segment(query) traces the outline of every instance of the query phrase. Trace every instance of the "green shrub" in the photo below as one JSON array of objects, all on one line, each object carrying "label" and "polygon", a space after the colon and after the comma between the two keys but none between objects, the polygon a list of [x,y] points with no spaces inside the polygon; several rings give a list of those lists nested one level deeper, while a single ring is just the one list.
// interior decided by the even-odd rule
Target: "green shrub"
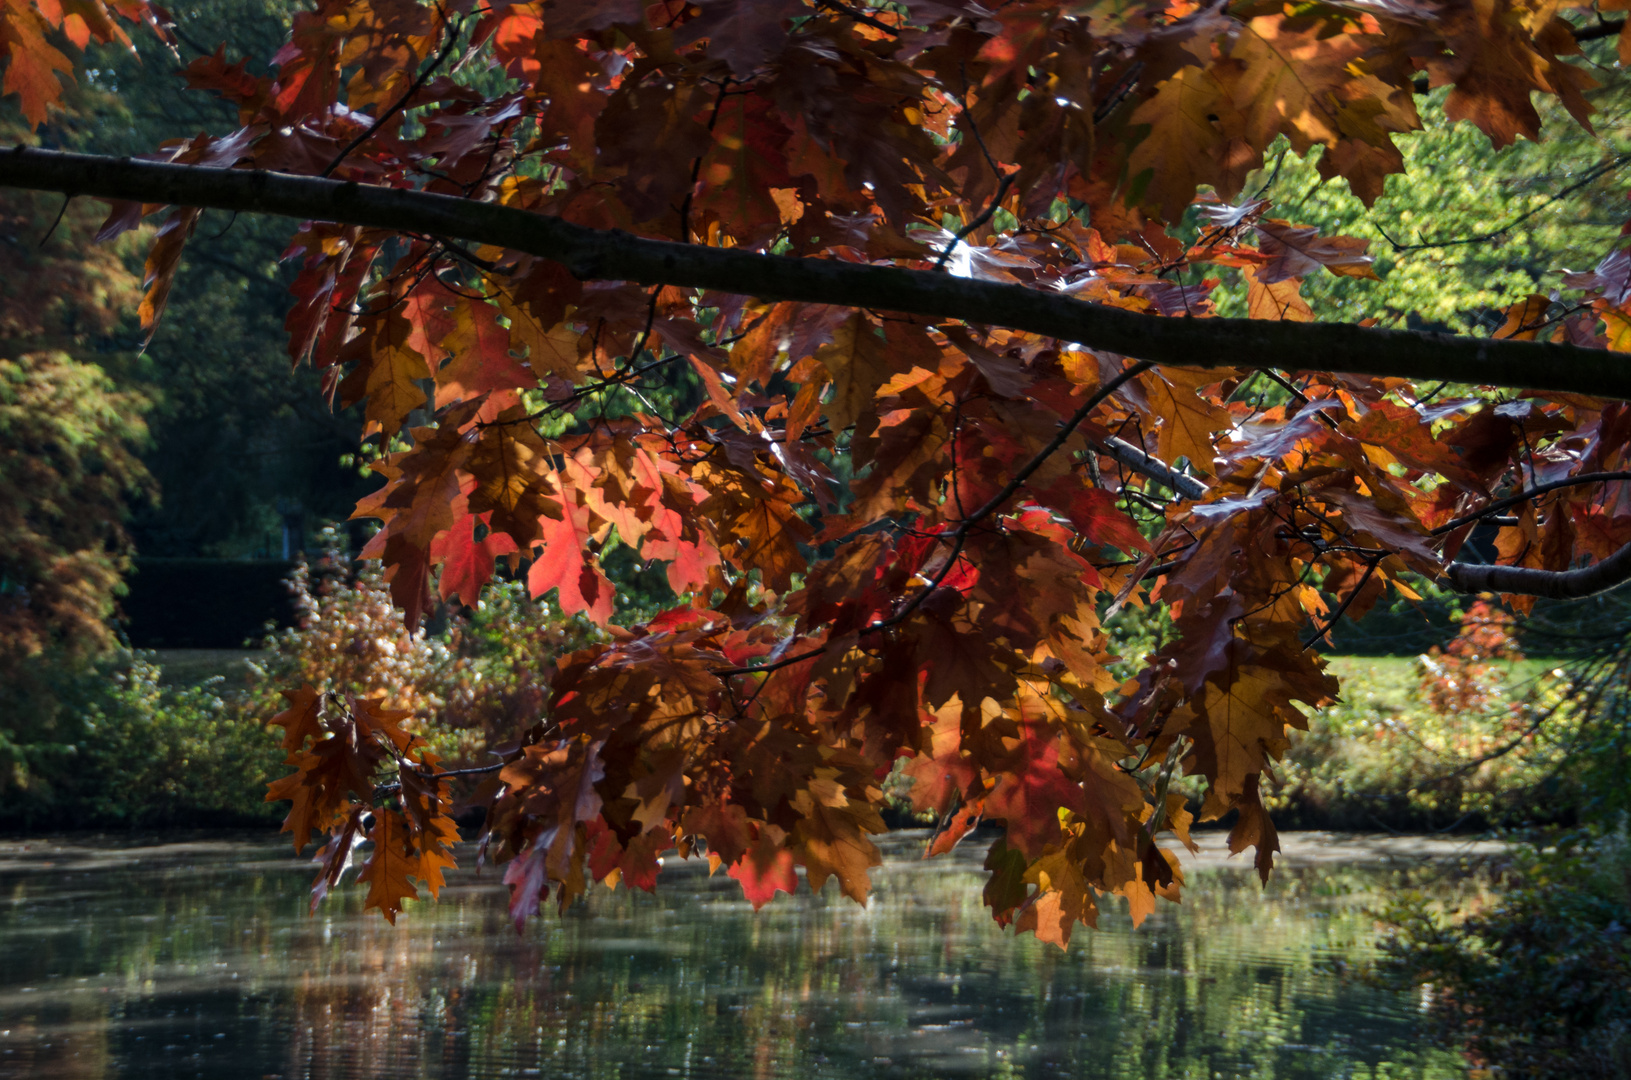
[{"label": "green shrub", "polygon": [[261,721],[247,716],[219,691],[219,678],[195,687],[171,688],[160,685],[161,669],[144,655],[129,653],[87,662],[47,656],[40,661],[45,670],[27,689],[11,685],[3,695],[5,721],[0,723],[0,824],[33,829],[233,825],[275,821],[276,811],[262,802],[265,781],[281,766],[281,756]]},{"label": "green shrub", "polygon": [[1458,918],[1437,912],[1420,895],[1401,899],[1386,914],[1393,931],[1384,942],[1381,974],[1390,983],[1417,988],[1439,1036],[1464,1049],[1472,1064],[1500,1070],[1502,1074],[1539,1078],[1631,1077],[1631,845],[1622,831],[1584,844],[1565,843],[1525,853],[1510,874],[1514,884],[1491,906]]},{"label": "green shrub", "polygon": [[166,687],[151,654],[129,653],[89,660],[60,653],[43,655],[24,677],[0,681],[0,826],[39,829],[272,823],[285,809],[262,802],[266,784],[288,771],[267,720],[284,706],[279,692],[308,683],[326,691],[382,698],[388,707],[411,712],[407,726],[418,729],[451,765],[489,763],[488,747],[511,741],[544,716],[555,658],[585,645],[599,633],[581,619],[560,620],[547,604],[529,599],[521,583],[494,583],[474,612],[442,611],[437,631],[408,632],[376,565],[355,566],[332,550],[317,573],[300,562],[287,582],[300,625],[270,634],[246,685],[229,689],[219,676],[194,686]]}]

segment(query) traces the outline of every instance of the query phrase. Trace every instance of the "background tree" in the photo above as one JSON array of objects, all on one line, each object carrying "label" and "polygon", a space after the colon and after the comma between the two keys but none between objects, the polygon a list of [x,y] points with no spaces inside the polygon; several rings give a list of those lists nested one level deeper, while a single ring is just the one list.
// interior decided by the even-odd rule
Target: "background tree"
[{"label": "background tree", "polygon": [[0,201],[4,225],[0,247],[0,403],[0,635],[0,670],[15,679],[22,664],[52,645],[77,654],[103,646],[112,638],[108,625],[129,548],[125,527],[131,500],[151,492],[149,476],[135,455],[146,440],[144,398],[116,390],[110,378],[86,358],[101,352],[140,293],[140,281],[126,270],[121,249],[134,245],[91,246],[98,216],[87,207],[64,207],[60,198],[33,192],[6,191]]},{"label": "background tree", "polygon": [[[140,326],[131,302],[96,356],[118,384],[150,399],[150,438],[141,455],[162,495],[138,504],[129,527],[137,549],[147,556],[281,554],[284,524],[292,526],[298,548],[302,531],[345,516],[368,486],[354,461],[360,420],[353,412],[332,410],[317,390],[318,378],[305,367],[291,371],[284,320],[294,269],[280,260],[293,232],[287,223],[251,215],[213,212],[202,217],[173,287],[163,322],[151,335]],[[189,92],[182,68],[209,43],[228,42],[233,56],[259,72],[278,47],[298,6],[290,0],[228,0],[169,6],[176,41],[170,47],[151,33],[89,49],[67,108],[56,109],[36,134],[41,146],[118,155],[144,154],[168,139],[227,134],[237,127],[237,109],[211,95]],[[125,246],[129,269],[141,279],[145,251],[135,244]]]},{"label": "background tree", "polygon": [[9,677],[16,678],[19,665],[51,645],[78,652],[107,644],[108,623],[129,550],[124,525],[130,497],[149,490],[148,477],[134,453],[145,433],[140,417],[144,402],[130,395],[116,392],[97,366],[77,362],[61,352],[36,352],[0,360],[0,451],[6,465],[0,483],[0,664]]},{"label": "background tree", "polygon": [[[865,897],[884,775],[901,763],[920,808],[943,816],[937,852],[984,820],[1001,821],[985,896],[997,919],[1064,945],[1106,890],[1125,895],[1137,920],[1183,880],[1161,833],[1186,841],[1191,814],[1170,783],[1180,770],[1206,785],[1203,818],[1234,817],[1229,843],[1268,873],[1277,841],[1259,787],[1304,715],[1338,690],[1313,648],[1334,622],[1423,577],[1523,597],[1584,595],[1631,577],[1624,364],[1631,253],[1590,251],[1566,293],[1514,296],[1488,339],[1316,320],[1303,282],[1374,275],[1368,242],[1277,217],[1248,181],[1280,139],[1371,204],[1405,163],[1394,137],[1420,129],[1419,91],[1441,90],[1446,119],[1471,122],[1498,148],[1541,133],[1535,94],[1589,125],[1596,83],[1580,48],[1613,49],[1597,26],[1527,2],[1254,6],[903,3],[414,3],[328,0],[296,16],[266,75],[217,53],[188,63],[188,82],[237,108],[237,130],[173,144],[148,162],[20,149],[0,155],[0,183],[113,199],[106,236],[159,217],[146,271],[143,327],[158,326],[203,207],[295,216],[290,355],[317,368],[325,395],[360,408],[384,486],[356,509],[384,524],[370,543],[411,628],[435,596],[472,604],[500,566],[606,627],[611,639],[558,659],[548,709],[482,782],[487,851],[506,865],[518,926],[551,891],[564,905],[595,881],[653,887],[659,851],[706,852],[759,905],[806,876]],[[451,775],[402,713],[305,687],[278,717],[293,773],[275,786],[297,846],[326,833],[318,894],[332,886],[366,836],[368,901],[389,916],[452,863]],[[31,123],[45,119],[67,60],[44,36],[117,38],[107,8],[6,8],[7,81]],[[616,546],[663,572],[677,602],[624,627],[602,559]],[[1172,632],[1131,679],[1116,675],[1103,620],[1148,602],[1165,606]],[[1456,561],[1479,524],[1496,527],[1494,567]],[[680,369],[701,386],[695,399],[657,390]],[[1216,317],[1231,285],[1243,292],[1245,318]]]}]

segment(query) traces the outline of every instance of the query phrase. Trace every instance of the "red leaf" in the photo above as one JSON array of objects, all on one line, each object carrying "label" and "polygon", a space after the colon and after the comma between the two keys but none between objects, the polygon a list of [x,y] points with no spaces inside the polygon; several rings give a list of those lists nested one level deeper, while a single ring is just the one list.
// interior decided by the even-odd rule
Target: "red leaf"
[{"label": "red leaf", "polygon": [[513,539],[506,533],[492,532],[478,541],[474,535],[477,524],[484,524],[488,515],[464,518],[451,529],[439,535],[433,543],[430,552],[430,562],[442,564],[439,582],[439,592],[444,601],[456,595],[466,607],[476,607],[482,587],[491,579],[497,557],[516,553],[518,549]]},{"label": "red leaf", "polygon": [[1045,488],[1030,488],[1037,500],[1066,517],[1080,536],[1092,543],[1117,548],[1126,552],[1151,552],[1151,546],[1130,517],[1116,506],[1117,495],[1103,489],[1085,486],[1078,476],[1065,474],[1056,478]]},{"label": "red leaf", "polygon": [[1060,841],[1059,812],[1061,808],[1086,814],[1087,804],[1081,784],[1063,771],[1059,743],[1028,727],[1021,743],[1009,760],[1005,762],[997,784],[986,798],[985,811],[988,816],[1006,821],[1008,845],[1023,852],[1028,859],[1040,858],[1046,845]]},{"label": "red leaf", "polygon": [[563,486],[561,494],[563,514],[560,520],[540,517],[544,547],[535,559],[528,573],[528,588],[531,596],[538,597],[553,589],[559,589],[559,604],[563,616],[583,612],[598,624],[603,626],[613,615],[614,589],[588,551],[590,511],[578,502],[574,491]]},{"label": "red leaf", "polygon": [[772,826],[761,826],[759,837],[752,847],[728,869],[727,873],[741,884],[744,895],[757,911],[772,900],[778,891],[791,895],[797,889],[797,880],[792,853],[772,837],[778,831]]},{"label": "red leaf", "polygon": [[518,360],[510,354],[511,331],[498,324],[498,308],[482,301],[462,300],[453,310],[453,329],[438,341],[442,348],[452,353],[452,359],[435,373],[436,387],[435,405],[439,409],[455,402],[472,399],[486,393],[536,387],[538,380],[525,361]]}]

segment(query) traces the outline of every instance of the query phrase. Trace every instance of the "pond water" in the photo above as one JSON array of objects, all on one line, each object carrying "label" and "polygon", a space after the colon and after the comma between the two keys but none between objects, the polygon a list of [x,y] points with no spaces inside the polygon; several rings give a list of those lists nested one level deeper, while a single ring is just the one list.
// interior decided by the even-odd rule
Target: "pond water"
[{"label": "pond water", "polygon": [[586,906],[533,921],[519,940],[505,914],[505,892],[492,870],[457,875],[438,902],[413,906],[394,929],[361,908],[361,890],[347,888],[311,918],[306,909],[311,865],[262,837],[117,848],[62,842],[0,843],[0,1076],[52,1078],[153,1077],[309,1078],[344,1077],[816,1077],[852,1080],[901,1077],[1381,1078],[1466,1076],[1458,1056],[1422,1042],[1414,999],[1374,988],[1352,974],[1372,956],[1373,908],[1399,888],[1456,889],[1438,850],[1328,837],[1296,839],[1266,892],[1245,867],[1217,859],[1215,835],[1181,906],[1166,904],[1136,932],[1112,897],[1095,932],[1081,931],[1068,953],[997,929],[981,905],[978,845],[926,863],[918,859],[922,835],[892,834],[871,904],[863,908],[828,892],[782,898],[755,915],[732,880],[671,858],[656,895],[598,889]]}]

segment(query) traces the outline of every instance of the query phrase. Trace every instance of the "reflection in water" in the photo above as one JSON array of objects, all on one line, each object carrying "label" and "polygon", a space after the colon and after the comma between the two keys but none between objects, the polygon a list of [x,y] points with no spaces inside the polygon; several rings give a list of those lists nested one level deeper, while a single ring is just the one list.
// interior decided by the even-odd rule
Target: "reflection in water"
[{"label": "reflection in water", "polygon": [[306,917],[307,865],[264,843],[178,845],[100,864],[15,865],[0,876],[0,1076],[55,1078],[146,1077],[687,1077],[1445,1077],[1465,1075],[1454,1056],[1418,1045],[1412,1002],[1343,977],[1345,965],[1363,959],[1374,926],[1362,909],[1405,881],[1406,872],[1322,866],[1280,871],[1265,897],[1244,870],[1199,870],[1181,908],[1165,905],[1137,932],[1112,908],[1065,953],[998,930],[980,905],[979,853],[971,846],[946,860],[916,861],[916,837],[896,835],[868,908],[827,894],[781,899],[754,915],[732,880],[671,859],[657,895],[596,890],[586,908],[535,920],[517,941],[495,873],[459,876],[436,904],[417,905],[393,929],[360,909],[362,891],[346,889],[314,918]]}]

